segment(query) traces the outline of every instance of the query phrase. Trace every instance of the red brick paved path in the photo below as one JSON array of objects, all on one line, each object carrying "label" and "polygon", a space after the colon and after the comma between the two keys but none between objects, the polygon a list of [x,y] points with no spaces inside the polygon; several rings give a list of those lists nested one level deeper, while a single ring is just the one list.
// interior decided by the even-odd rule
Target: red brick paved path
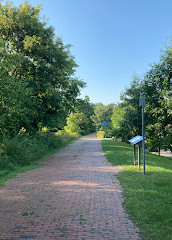
[{"label": "red brick paved path", "polygon": [[19,240],[34,239],[38,240],[61,239],[78,239],[82,240],[87,239],[94,240],[105,239],[126,240],[131,239],[133,240],[140,239],[136,228],[135,228],[122,207],[123,200],[121,194],[122,189],[115,175],[119,172],[120,167],[112,167],[107,161],[103,153],[101,146],[101,141],[97,140],[93,134],[82,138],[71,145],[61,150],[48,159],[46,165],[37,169],[18,175],[16,178],[9,180],[5,186],[0,188],[0,239],[7,240]]}]

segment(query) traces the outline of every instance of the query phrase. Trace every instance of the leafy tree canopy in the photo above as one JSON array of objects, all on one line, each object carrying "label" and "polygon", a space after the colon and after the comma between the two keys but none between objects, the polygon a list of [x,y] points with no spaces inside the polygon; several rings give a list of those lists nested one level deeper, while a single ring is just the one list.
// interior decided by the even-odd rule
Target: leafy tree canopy
[{"label": "leafy tree canopy", "polygon": [[92,119],[97,129],[101,130],[102,126],[102,122],[109,122],[110,126],[108,127],[112,127],[111,124],[111,119],[113,111],[114,104],[104,105],[102,103],[98,103],[94,108],[94,116],[93,114]]},{"label": "leafy tree canopy", "polygon": [[[151,146],[154,142],[155,149],[156,151],[159,144],[159,150],[162,146],[162,148],[167,149],[171,149],[172,133],[172,81],[172,47],[171,43],[167,45],[166,44],[166,48],[162,55],[159,63],[152,65],[149,71],[148,70],[141,82],[137,77],[134,77],[133,81],[130,86],[121,96],[121,103],[114,108],[114,113],[112,119],[114,126],[116,130],[116,135],[122,138],[123,141],[128,141],[129,138],[141,133],[141,109],[139,106],[139,100],[140,96],[144,96],[146,99],[145,113],[146,127],[146,140]],[[152,145],[151,148],[153,150]]]},{"label": "leafy tree canopy", "polygon": [[85,135],[85,134],[90,132],[90,126],[89,126],[90,124],[89,119],[84,115],[86,114],[82,113],[76,112],[78,113],[71,113],[67,119],[67,126],[64,127],[65,130],[68,134],[72,134]]},{"label": "leafy tree canopy", "polygon": [[[0,54],[1,68],[7,77],[7,78],[14,77],[16,81],[21,82],[21,78],[24,86],[30,89],[30,99],[34,102],[33,109],[28,118],[33,128],[37,129],[41,126],[50,126],[50,127],[63,125],[63,123],[71,108],[75,104],[77,96],[80,94],[80,89],[85,85],[83,81],[78,80],[75,76],[75,70],[77,66],[73,56],[70,54],[70,45],[64,45],[61,38],[55,36],[53,27],[47,25],[46,21],[41,21],[40,16],[41,6],[33,7],[26,0],[23,5],[22,3],[18,8],[9,3],[4,4],[0,3],[0,33],[1,37],[0,44]],[[23,102],[23,108],[25,102]]]}]

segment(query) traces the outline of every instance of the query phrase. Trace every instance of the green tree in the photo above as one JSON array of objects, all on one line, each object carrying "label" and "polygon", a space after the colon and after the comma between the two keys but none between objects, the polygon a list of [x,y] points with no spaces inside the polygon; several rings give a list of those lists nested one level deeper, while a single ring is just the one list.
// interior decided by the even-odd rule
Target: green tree
[{"label": "green tree", "polygon": [[[120,110],[116,107],[115,111],[117,116],[113,115],[113,119],[115,130],[115,134],[119,137],[121,137],[123,141],[128,141],[129,138],[133,137],[138,134],[142,134],[141,127],[141,109],[139,105],[139,100],[140,96],[144,96],[146,99],[145,113],[146,127],[146,135],[147,147],[151,150],[160,151],[160,148],[171,149],[172,133],[172,124],[171,126],[172,118],[172,100],[171,96],[172,92],[172,86],[171,82],[172,76],[172,47],[167,46],[161,58],[160,63],[152,65],[149,71],[145,75],[142,81],[135,77],[129,88],[121,95],[121,102],[119,106]],[[126,112],[121,116],[122,109]],[[116,127],[118,121],[118,130]],[[118,120],[120,117],[120,121]]]},{"label": "green tree", "polygon": [[126,112],[125,108],[120,106],[120,104],[119,104],[115,106],[114,107],[113,109],[112,122],[114,129],[119,129],[120,127],[120,122],[122,122],[124,118],[125,112]]},{"label": "green tree", "polygon": [[123,125],[124,119],[124,118],[126,111],[124,107],[123,107],[119,104],[115,106],[114,106],[113,110],[113,114],[111,120],[112,118],[112,124],[114,129],[114,133],[113,135],[117,138],[121,138],[121,139],[123,142],[125,138],[124,136],[126,135],[126,131],[125,129],[127,128],[123,128],[124,124]]},{"label": "green tree", "polygon": [[77,66],[70,52],[70,45],[64,45],[61,39],[55,36],[53,28],[47,25],[46,21],[40,21],[40,6],[33,7],[26,1],[17,8],[7,2],[4,6],[0,3],[0,32],[1,36],[0,49],[0,59],[4,69],[8,77],[14,77],[19,80],[21,79],[26,82],[28,88],[31,89],[32,95],[32,99],[34,102],[34,115],[32,115],[31,123],[33,128],[37,129],[41,126],[57,127],[62,125],[68,114],[71,108],[74,104],[81,88],[84,87],[84,83],[75,77],[75,70]]},{"label": "green tree", "polygon": [[34,99],[30,96],[32,95],[31,91],[27,86],[26,79],[24,82],[22,78],[18,79],[14,76],[6,76],[0,67],[0,123],[0,137],[4,136],[2,135],[9,136],[13,136],[17,134],[22,127],[29,129],[31,128],[32,116],[34,116]]},{"label": "green tree", "polygon": [[[102,103],[98,103],[94,108],[94,113],[91,118],[97,130],[101,130],[106,131],[106,135],[107,137],[111,137],[113,135],[112,131],[112,127],[111,116],[112,118],[114,104],[104,105]],[[102,122],[108,122],[109,124],[108,126],[102,125]]]},{"label": "green tree", "polygon": [[75,108],[74,108],[76,112],[84,113],[87,118],[89,119],[90,125],[90,130],[91,132],[95,131],[95,127],[91,117],[94,113],[94,109],[92,108],[95,106],[92,102],[91,104],[88,96],[84,96],[86,97],[83,99],[77,99],[75,106]]},{"label": "green tree", "polygon": [[146,74],[143,80],[142,85],[142,90],[146,98],[146,102],[147,102],[146,106],[147,118],[147,124],[148,138],[156,144],[149,144],[150,149],[156,151],[160,151],[161,148],[170,149],[172,150],[171,144],[172,138],[172,124],[171,126],[172,118],[172,86],[171,82],[172,76],[172,45],[170,44],[166,46],[165,50],[162,55],[160,63],[152,65],[150,70]]},{"label": "green tree", "polygon": [[141,109],[139,105],[139,99],[141,95],[141,88],[140,79],[136,76],[134,76],[134,78],[130,85],[130,86],[120,97],[122,101],[121,106],[124,107],[125,107],[126,111],[124,118],[124,119],[126,122],[126,126],[130,127],[130,129],[133,129],[133,133],[130,135],[141,134]]},{"label": "green tree", "polygon": [[69,134],[73,134],[84,135],[90,132],[90,125],[89,120],[85,115],[84,113],[71,113],[67,119],[67,126],[64,127],[65,131]]},{"label": "green tree", "polygon": [[121,103],[114,107],[112,119],[113,126],[114,128],[114,135],[118,138],[119,138],[123,141],[128,142],[128,140],[136,135],[142,134],[141,133],[141,110],[139,106],[139,100],[141,92],[141,87],[139,78],[135,75],[134,78],[129,88],[127,88],[123,94],[122,93],[120,97],[121,99]]},{"label": "green tree", "polygon": [[93,114],[92,119],[97,129],[101,130],[102,128],[102,122],[107,122],[111,123],[111,118],[113,111],[113,106],[115,105],[111,104],[107,105],[103,105],[102,103],[98,103],[94,108],[94,116]]}]

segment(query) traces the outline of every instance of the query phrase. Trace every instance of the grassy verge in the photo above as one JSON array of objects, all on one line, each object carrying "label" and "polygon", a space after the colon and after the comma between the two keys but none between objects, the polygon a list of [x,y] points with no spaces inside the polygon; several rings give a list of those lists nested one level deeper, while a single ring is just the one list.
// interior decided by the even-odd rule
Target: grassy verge
[{"label": "grassy verge", "polygon": [[44,164],[42,163],[44,162],[40,161],[48,157],[54,153],[58,151],[68,145],[79,139],[80,138],[76,138],[74,139],[70,139],[66,141],[63,142],[54,148],[53,149],[49,148],[45,148],[45,150],[39,152],[39,149],[36,150],[38,150],[38,154],[36,155],[36,159],[35,159],[28,164],[30,165],[23,166],[17,165],[17,164],[12,166],[11,168],[8,166],[6,166],[2,168],[0,168],[0,186],[4,185],[5,182],[11,178],[15,177],[17,174],[21,173],[38,168],[39,167]]},{"label": "grassy verge", "polygon": [[133,220],[136,226],[138,226],[143,237],[143,239],[158,240],[172,240],[172,159],[151,154],[146,152],[146,174],[145,176],[141,173],[138,172],[138,166],[133,167],[133,148],[128,144],[123,143],[110,140],[103,140],[103,149],[107,158],[112,164],[117,165],[123,165],[123,170],[119,174],[119,179],[121,184],[123,188],[123,195],[125,198],[125,206],[127,211]]}]

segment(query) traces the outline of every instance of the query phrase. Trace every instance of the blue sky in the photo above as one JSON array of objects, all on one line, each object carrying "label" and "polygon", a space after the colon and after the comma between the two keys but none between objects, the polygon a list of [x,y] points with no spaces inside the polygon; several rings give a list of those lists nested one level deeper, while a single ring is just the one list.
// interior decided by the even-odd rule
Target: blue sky
[{"label": "blue sky", "polygon": [[[172,13],[171,15],[172,4],[172,0],[31,0],[29,1],[33,6],[42,3],[43,7],[41,14],[49,18],[49,25],[54,26],[56,35],[62,37],[64,43],[73,45],[71,51],[74,56],[76,61],[79,66],[75,74],[87,83],[87,87],[82,92],[81,97],[88,95],[93,103],[101,102],[106,104],[119,102],[120,94],[129,86],[134,74],[141,76],[149,69],[149,64],[156,63],[159,61],[161,49],[164,49],[164,44],[168,38],[172,36]],[[24,1],[18,0],[13,0],[14,6]]]}]

